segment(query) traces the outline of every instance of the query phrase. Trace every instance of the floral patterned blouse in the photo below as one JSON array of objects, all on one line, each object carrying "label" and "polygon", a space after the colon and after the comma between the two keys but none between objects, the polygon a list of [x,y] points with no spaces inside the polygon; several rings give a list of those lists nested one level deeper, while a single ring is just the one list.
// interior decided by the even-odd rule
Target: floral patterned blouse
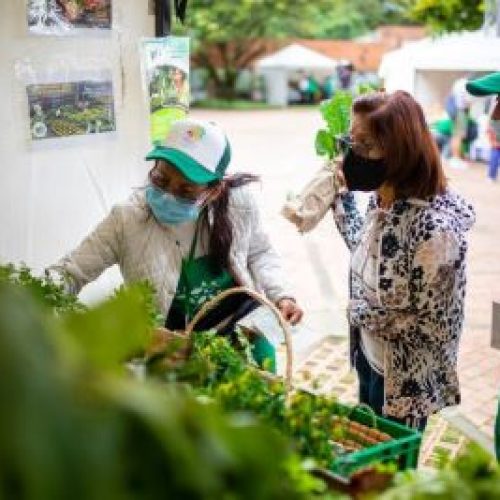
[{"label": "floral patterned blouse", "polygon": [[373,267],[377,286],[375,292],[365,289],[365,280],[359,280],[357,273],[351,273],[351,299],[349,307],[351,362],[360,342],[359,329],[385,342],[383,371],[385,395],[384,414],[400,418],[421,418],[460,402],[457,363],[458,345],[463,326],[466,277],[465,268],[467,245],[465,234],[472,226],[475,220],[474,208],[456,193],[448,191],[426,200],[409,199],[396,201],[388,211],[378,208],[376,199],[372,196],[365,219],[359,213],[352,193],[339,193],[333,206],[334,218],[339,230],[352,253],[364,239],[375,218],[378,247],[376,254],[377,265]]}]

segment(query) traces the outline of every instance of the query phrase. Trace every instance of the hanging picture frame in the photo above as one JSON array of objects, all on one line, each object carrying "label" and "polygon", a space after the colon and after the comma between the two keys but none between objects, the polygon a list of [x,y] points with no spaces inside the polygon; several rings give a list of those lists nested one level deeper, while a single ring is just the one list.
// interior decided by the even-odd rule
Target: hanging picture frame
[{"label": "hanging picture frame", "polygon": [[68,36],[95,33],[103,33],[110,32],[112,25],[112,0],[27,0],[27,8],[26,15],[29,34],[37,35],[45,35]]}]

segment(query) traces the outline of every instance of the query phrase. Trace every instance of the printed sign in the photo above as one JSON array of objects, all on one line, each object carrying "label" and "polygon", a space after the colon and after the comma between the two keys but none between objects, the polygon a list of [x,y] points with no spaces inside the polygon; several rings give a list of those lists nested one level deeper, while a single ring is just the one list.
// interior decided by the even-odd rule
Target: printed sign
[{"label": "printed sign", "polygon": [[185,117],[188,110],[190,99],[189,76],[189,38],[183,37],[168,37],[164,38],[143,39],[141,49],[141,59],[144,87],[150,111],[150,129],[152,144],[160,144],[168,132],[173,121]]}]

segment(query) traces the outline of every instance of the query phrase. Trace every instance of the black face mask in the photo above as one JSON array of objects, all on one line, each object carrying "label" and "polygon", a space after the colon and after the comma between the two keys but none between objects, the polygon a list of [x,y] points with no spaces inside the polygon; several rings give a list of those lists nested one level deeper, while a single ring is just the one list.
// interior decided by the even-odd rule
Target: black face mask
[{"label": "black face mask", "polygon": [[382,159],[370,159],[359,155],[354,152],[352,148],[349,148],[343,160],[342,169],[347,186],[350,191],[361,191],[368,192],[376,190],[386,181],[387,170],[386,162]]}]

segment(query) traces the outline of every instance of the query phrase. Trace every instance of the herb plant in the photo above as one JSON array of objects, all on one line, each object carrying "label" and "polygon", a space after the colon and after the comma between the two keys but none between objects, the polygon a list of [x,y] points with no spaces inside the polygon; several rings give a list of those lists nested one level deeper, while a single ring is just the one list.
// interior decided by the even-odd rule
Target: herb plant
[{"label": "herb plant", "polygon": [[33,274],[30,268],[23,264],[17,266],[11,263],[0,265],[0,283],[8,283],[15,284],[27,289],[39,300],[58,314],[74,311],[81,311],[86,308],[75,296],[66,292],[63,285],[57,283],[46,273],[44,276],[38,277]]},{"label": "herb plant", "polygon": [[323,118],[326,123],[326,128],[319,130],[316,135],[315,143],[316,153],[320,156],[327,156],[328,159],[334,159],[339,153],[337,147],[335,138],[341,135],[347,134],[349,130],[351,117],[351,108],[353,99],[351,92],[337,91],[332,98],[322,103],[320,107],[320,111]]},{"label": "herb plant", "polygon": [[324,493],[324,485],[313,478],[302,466],[301,459],[293,453],[286,439],[274,430],[252,419],[223,414],[217,404],[205,404],[180,387],[160,385],[148,380],[140,382],[123,373],[122,360],[146,345],[151,328],[147,312],[137,290],[122,291],[119,295],[92,309],[55,315],[29,292],[29,288],[0,282],[0,400],[2,404],[0,415],[0,498],[31,500],[59,499],[88,500],[150,500],[162,498],[268,500],[279,498],[298,500],[335,498]]}]

